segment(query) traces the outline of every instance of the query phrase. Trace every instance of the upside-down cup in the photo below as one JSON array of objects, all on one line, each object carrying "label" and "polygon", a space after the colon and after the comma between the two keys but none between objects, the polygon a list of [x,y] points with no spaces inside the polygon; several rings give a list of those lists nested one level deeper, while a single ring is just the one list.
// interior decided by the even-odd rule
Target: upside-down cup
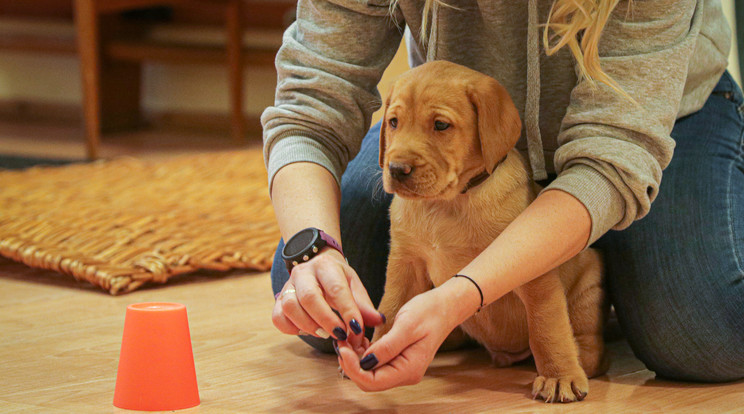
[{"label": "upside-down cup", "polygon": [[200,404],[186,309],[185,305],[174,303],[138,303],[127,306],[113,405],[120,408],[143,411],[166,411],[190,408]]}]

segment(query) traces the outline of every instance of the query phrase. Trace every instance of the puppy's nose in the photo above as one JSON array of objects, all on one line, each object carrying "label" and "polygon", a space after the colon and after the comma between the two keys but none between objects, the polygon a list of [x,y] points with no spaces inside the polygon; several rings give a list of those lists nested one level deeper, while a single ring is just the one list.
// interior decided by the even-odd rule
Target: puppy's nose
[{"label": "puppy's nose", "polygon": [[414,168],[413,166],[407,164],[395,162],[389,162],[389,171],[392,177],[398,181],[402,181],[409,177],[412,172],[413,172]]}]

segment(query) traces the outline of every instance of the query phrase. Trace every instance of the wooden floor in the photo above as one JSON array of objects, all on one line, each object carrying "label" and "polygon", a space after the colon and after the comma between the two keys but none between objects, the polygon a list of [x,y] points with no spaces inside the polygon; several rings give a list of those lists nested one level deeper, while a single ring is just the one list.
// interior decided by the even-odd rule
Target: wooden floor
[{"label": "wooden floor", "polygon": [[[261,135],[249,135],[243,143],[237,144],[233,142],[227,132],[217,132],[206,126],[200,129],[180,127],[143,127],[143,128],[105,134],[100,145],[99,152],[101,158],[109,158],[121,156],[132,156],[146,158],[154,158],[179,154],[229,150],[261,146]],[[84,132],[81,126],[75,122],[15,122],[0,116],[0,154],[29,157],[78,160],[84,160],[86,156]]]},{"label": "wooden floor", "polygon": [[270,315],[273,302],[268,273],[240,274],[201,273],[177,278],[172,283],[114,297],[62,275],[32,269],[0,258],[0,413],[88,413],[125,412],[112,406],[125,309],[128,304],[147,301],[167,301],[183,303],[187,306],[197,374],[202,402],[200,407],[182,411],[186,413],[385,412],[415,413],[524,412],[585,412],[589,413],[640,412],[683,412],[698,413],[741,412],[744,405],[744,383],[717,385],[678,383],[658,380],[635,359],[624,340],[610,343],[613,360],[609,374],[590,381],[590,393],[586,401],[567,405],[551,405],[529,399],[530,384],[536,374],[531,362],[503,370],[491,367],[486,353],[480,350],[461,351],[438,355],[421,384],[374,394],[362,393],[351,381],[338,378],[336,357],[318,354],[296,338],[280,334],[271,326]]},{"label": "wooden floor", "polygon": [[[268,274],[208,273],[181,276],[162,286],[155,286],[116,298],[64,275],[35,270],[0,257],[0,413],[80,413],[125,412],[112,405],[126,305],[146,301],[181,302],[187,306],[202,405],[183,413],[377,412],[381,413],[562,412],[610,413],[667,412],[713,413],[744,412],[744,382],[722,385],[679,383],[657,380],[633,355],[623,340],[609,343],[613,361],[608,375],[591,380],[588,400],[570,405],[549,405],[529,398],[535,371],[531,362],[506,369],[493,368],[486,353],[477,349],[437,355],[424,380],[418,385],[372,394],[363,393],[351,381],[338,378],[336,356],[317,354],[295,337],[282,335],[274,329],[269,318],[273,302]],[[81,128],[74,126],[16,124],[0,121],[0,153],[53,158],[81,158],[85,155]],[[144,157],[232,148],[229,138],[180,132],[145,131],[106,137],[101,148],[103,156],[131,155]]]}]

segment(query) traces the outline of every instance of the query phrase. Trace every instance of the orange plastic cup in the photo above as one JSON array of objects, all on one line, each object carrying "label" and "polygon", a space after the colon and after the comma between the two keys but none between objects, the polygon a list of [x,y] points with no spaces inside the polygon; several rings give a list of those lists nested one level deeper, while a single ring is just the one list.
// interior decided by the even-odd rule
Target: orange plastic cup
[{"label": "orange plastic cup", "polygon": [[114,405],[120,408],[144,411],[165,411],[189,408],[200,404],[186,309],[185,305],[174,303],[138,303],[127,306],[114,398]]}]

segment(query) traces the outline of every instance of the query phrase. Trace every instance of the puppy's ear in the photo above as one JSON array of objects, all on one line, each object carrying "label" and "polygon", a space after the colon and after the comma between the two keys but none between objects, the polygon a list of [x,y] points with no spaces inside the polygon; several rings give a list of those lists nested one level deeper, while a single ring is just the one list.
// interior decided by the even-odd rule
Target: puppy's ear
[{"label": "puppy's ear", "polygon": [[386,136],[388,125],[386,117],[387,115],[387,111],[390,105],[391,99],[393,93],[393,89],[391,86],[388,96],[384,105],[384,110],[381,122],[381,125],[379,141],[379,164],[380,168],[384,168],[384,157],[386,146]]},{"label": "puppy's ear", "polygon": [[521,133],[521,121],[517,110],[509,94],[503,86],[493,78],[484,75],[478,80],[469,85],[468,94],[476,112],[479,138],[486,169],[489,174],[493,172],[495,165],[516,145]]}]

